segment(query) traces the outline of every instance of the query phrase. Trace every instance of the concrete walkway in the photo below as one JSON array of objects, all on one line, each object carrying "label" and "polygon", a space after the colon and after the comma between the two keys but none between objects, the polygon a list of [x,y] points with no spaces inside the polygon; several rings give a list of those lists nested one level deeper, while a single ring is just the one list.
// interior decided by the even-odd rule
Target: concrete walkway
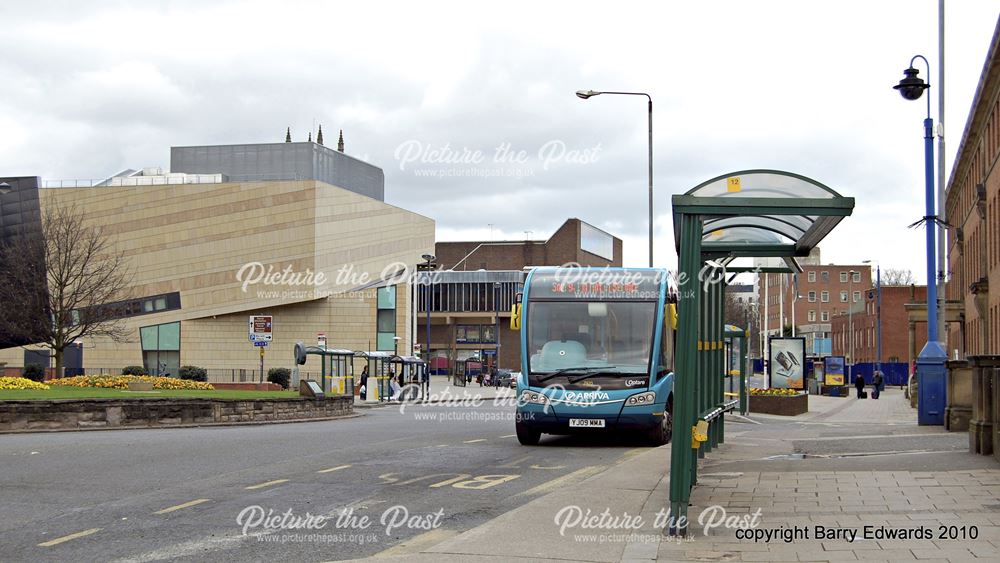
[{"label": "concrete walkway", "polygon": [[980,468],[960,469],[948,459],[932,470],[916,470],[917,455],[883,455],[890,470],[816,470],[827,460],[775,461],[775,457],[795,458],[796,443],[803,440],[845,440],[829,432],[890,431],[906,436],[948,437],[941,427],[916,427],[914,413],[899,390],[887,390],[878,401],[810,396],[811,413],[793,419],[752,415],[749,421],[727,423],[727,441],[700,462],[699,483],[693,491],[689,510],[691,536],[681,540],[663,535],[663,521],[667,515],[670,447],[630,451],[621,462],[592,475],[566,475],[540,487],[541,496],[491,521],[460,534],[435,529],[380,554],[379,559],[415,561],[794,561],[1000,561],[1000,466],[964,452],[952,452],[953,458]]}]

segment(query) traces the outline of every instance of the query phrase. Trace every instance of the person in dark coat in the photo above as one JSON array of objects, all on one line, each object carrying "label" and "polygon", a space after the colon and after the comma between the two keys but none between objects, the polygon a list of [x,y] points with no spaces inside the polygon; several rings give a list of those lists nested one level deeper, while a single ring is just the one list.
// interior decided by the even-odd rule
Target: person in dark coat
[{"label": "person in dark coat", "polygon": [[363,401],[367,400],[367,394],[369,374],[367,365],[365,365],[361,374],[360,379],[360,388],[359,399]]},{"label": "person in dark coat", "polygon": [[862,398],[862,394],[864,390],[865,384],[865,380],[862,374],[858,374],[855,378],[855,386],[857,390],[857,398],[860,399]]},{"label": "person in dark coat", "polygon": [[876,371],[874,374],[872,383],[873,385],[873,399],[878,399],[879,397],[883,382],[883,377],[880,371]]}]

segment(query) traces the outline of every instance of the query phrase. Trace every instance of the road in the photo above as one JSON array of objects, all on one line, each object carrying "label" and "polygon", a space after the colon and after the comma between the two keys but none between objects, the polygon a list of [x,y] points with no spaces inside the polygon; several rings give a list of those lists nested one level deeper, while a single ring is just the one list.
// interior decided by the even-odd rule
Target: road
[{"label": "road", "polygon": [[[487,403],[481,406],[417,406],[364,409],[362,416],[334,421],[253,426],[0,435],[0,500],[5,516],[0,522],[0,560],[9,561],[103,560],[108,561],[319,561],[348,559],[415,549],[473,527],[555,489],[569,486],[649,447],[641,442],[545,437],[539,447],[521,447],[514,436],[512,407]],[[286,523],[294,516],[305,529],[267,529],[258,520],[269,512],[279,520],[290,510]],[[308,529],[307,515],[334,518],[319,529]],[[387,531],[380,519],[396,522],[409,515],[406,523]],[[441,524],[434,530],[423,529],[436,519]]]}]

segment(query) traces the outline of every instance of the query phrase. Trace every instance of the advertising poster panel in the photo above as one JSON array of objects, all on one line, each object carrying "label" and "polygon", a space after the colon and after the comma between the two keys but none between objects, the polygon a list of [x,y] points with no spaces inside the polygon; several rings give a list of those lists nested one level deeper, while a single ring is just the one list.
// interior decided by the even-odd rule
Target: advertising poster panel
[{"label": "advertising poster panel", "polygon": [[769,343],[769,370],[770,387],[775,388],[787,388],[800,390],[804,388],[805,344],[805,338],[770,338]]},{"label": "advertising poster panel", "polygon": [[824,358],[825,376],[824,384],[830,386],[841,386],[845,384],[845,356],[828,356]]}]

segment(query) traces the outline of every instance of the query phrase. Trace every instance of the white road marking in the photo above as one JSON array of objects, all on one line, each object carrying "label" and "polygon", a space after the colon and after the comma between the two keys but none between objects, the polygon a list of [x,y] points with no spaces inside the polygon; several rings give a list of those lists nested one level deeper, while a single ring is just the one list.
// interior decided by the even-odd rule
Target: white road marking
[{"label": "white road marking", "polygon": [[210,501],[210,499],[206,499],[198,499],[185,503],[169,507],[158,511],[153,513],[157,515],[164,514],[179,510],[190,507]]},{"label": "white road marking", "polygon": [[101,528],[95,528],[86,530],[68,535],[45,542],[37,544],[40,547],[50,547],[56,545],[75,539],[93,534],[101,530]]},{"label": "white road marking", "polygon": [[246,490],[255,490],[287,482],[290,480],[286,479],[280,479],[276,480],[270,481],[256,485],[245,487]]}]

